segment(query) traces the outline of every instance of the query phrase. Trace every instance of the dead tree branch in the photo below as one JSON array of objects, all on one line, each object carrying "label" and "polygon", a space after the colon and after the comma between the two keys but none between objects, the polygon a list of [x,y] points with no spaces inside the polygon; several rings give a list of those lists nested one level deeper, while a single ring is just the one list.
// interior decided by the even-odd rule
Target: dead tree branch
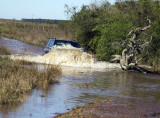
[{"label": "dead tree branch", "polygon": [[[122,69],[128,70],[131,69],[135,68],[134,65],[135,67],[138,63],[138,62],[142,60],[145,56],[137,60],[137,55],[144,52],[145,48],[152,42],[150,41],[146,41],[145,39],[141,40],[143,39],[139,39],[140,34],[145,31],[151,27],[151,20],[149,19],[147,19],[148,23],[148,25],[142,28],[142,27],[135,28],[130,31],[127,36],[127,37],[131,36],[131,37],[126,39],[127,44],[128,43],[125,49],[123,50],[122,55],[120,62]],[[151,38],[152,40],[152,37]]]}]

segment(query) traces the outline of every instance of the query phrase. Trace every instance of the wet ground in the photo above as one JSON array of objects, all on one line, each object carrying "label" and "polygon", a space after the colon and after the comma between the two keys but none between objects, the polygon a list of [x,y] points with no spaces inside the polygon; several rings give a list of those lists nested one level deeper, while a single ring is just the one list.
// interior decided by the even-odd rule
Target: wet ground
[{"label": "wet ground", "polygon": [[[8,106],[0,106],[0,117],[5,118],[48,118],[57,116],[59,113],[63,113],[71,111],[74,107],[74,112],[77,116],[80,114],[87,118],[90,117],[112,117],[121,118],[119,117],[126,118],[124,117],[133,118],[141,118],[145,117],[150,118],[158,118],[160,109],[160,76],[158,75],[138,73],[136,72],[127,72],[119,70],[114,69],[94,69],[80,68],[66,67],[62,67],[62,75],[58,77],[59,83],[49,86],[47,90],[44,91],[40,90],[33,90],[32,94],[29,96],[20,104]],[[33,53],[34,55],[38,55],[42,54],[41,49],[40,51],[38,46],[32,47],[37,48],[38,52]],[[46,68],[45,65],[38,64],[37,67],[42,70]],[[14,54],[19,54],[19,52],[15,50]],[[72,111],[73,117],[76,117]],[[34,50],[29,46],[29,49]],[[8,40],[2,40],[7,42]],[[68,117],[68,113],[65,117]],[[14,45],[12,43],[11,47]],[[88,104],[85,106],[83,105]]]},{"label": "wet ground", "polygon": [[160,116],[160,103],[156,103],[144,101],[136,101],[138,100],[115,98],[117,99],[112,100],[108,100],[101,102],[88,103],[87,105],[80,107],[74,108],[71,112],[63,114],[57,114],[59,115],[55,118],[64,118],[68,117],[75,118],[159,118]]},{"label": "wet ground", "polygon": [[0,37],[0,46],[6,46],[11,52],[11,54],[16,55],[43,55],[44,53],[43,48],[44,50],[44,48],[37,46],[27,44],[17,40],[5,38],[1,39]]}]

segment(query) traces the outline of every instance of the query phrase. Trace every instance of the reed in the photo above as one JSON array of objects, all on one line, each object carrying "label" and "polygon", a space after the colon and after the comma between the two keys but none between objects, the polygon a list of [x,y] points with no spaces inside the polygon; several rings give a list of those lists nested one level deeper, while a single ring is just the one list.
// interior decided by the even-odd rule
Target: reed
[{"label": "reed", "polygon": [[[61,72],[59,68],[55,66],[48,66],[46,70],[42,71],[38,71],[33,64],[35,63],[33,63],[22,61],[14,61],[8,58],[0,56],[0,88],[1,86],[0,93],[0,105],[12,104],[17,103],[24,100],[25,95],[31,94],[32,89],[38,88],[45,89],[50,85],[48,84],[52,84],[56,82],[57,82],[56,77],[57,76],[61,74]],[[3,50],[5,50],[5,48],[0,48]],[[27,64],[28,66],[26,66]],[[29,68],[27,67],[29,66]],[[4,51],[3,52],[4,54]]]},{"label": "reed", "polygon": [[3,46],[0,46],[0,55],[3,55],[1,54],[5,55],[9,55],[10,53],[9,49]]}]

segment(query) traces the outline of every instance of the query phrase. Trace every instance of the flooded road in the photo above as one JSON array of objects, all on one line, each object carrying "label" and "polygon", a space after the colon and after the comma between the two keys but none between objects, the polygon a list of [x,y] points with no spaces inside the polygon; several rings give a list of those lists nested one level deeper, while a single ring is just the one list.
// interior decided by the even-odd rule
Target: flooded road
[{"label": "flooded road", "polygon": [[43,55],[44,53],[43,48],[44,50],[44,48],[37,46],[27,44],[17,40],[5,38],[3,38],[1,39],[0,37],[0,46],[5,46],[10,50],[12,55]]},{"label": "flooded road", "polygon": [[65,46],[61,48],[57,48],[52,50],[48,53],[44,55],[44,53],[43,48],[36,46],[23,43],[23,42],[12,39],[11,39],[4,38],[0,39],[0,46],[5,46],[10,50],[12,55],[8,56],[10,58],[14,60],[23,60],[36,63],[47,64],[51,64],[61,66],[79,67],[96,69],[97,68],[101,69],[112,68],[120,68],[120,64],[112,63],[101,61],[97,61],[94,57],[94,56],[86,52],[83,52],[79,50],[71,49],[70,47],[66,48]]},{"label": "flooded road", "polygon": [[[160,101],[160,76],[158,75],[138,73],[136,72],[128,72],[122,71],[118,69],[92,69],[82,68],[66,67],[62,67],[62,75],[58,77],[59,83],[49,86],[47,90],[44,91],[40,90],[34,90],[30,96],[26,97],[25,101],[20,104],[11,106],[0,106],[0,117],[5,118],[49,118],[53,117],[57,115],[57,113],[62,113],[70,111],[74,107],[85,105],[87,103],[96,101],[107,100],[113,100],[119,98],[132,99],[135,101],[141,101],[159,103]],[[38,68],[45,69],[45,66],[39,64]],[[40,52],[36,54],[39,55]]]}]

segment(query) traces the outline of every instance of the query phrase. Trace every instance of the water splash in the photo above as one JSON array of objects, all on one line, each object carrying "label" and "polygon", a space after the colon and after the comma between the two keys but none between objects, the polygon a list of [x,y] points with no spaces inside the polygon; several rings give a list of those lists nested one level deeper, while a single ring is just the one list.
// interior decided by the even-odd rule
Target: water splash
[{"label": "water splash", "polygon": [[73,51],[71,50],[83,51],[83,48],[77,47],[75,47],[70,44],[62,44],[64,43],[57,45],[53,45],[55,46],[51,48],[51,51],[60,50],[68,50]]},{"label": "water splash", "polygon": [[59,49],[76,49],[74,50],[79,49],[74,47],[70,44],[65,44],[61,43],[63,44],[55,45],[52,49],[52,50]]},{"label": "water splash", "polygon": [[13,55],[9,58],[15,59],[24,60],[32,62],[40,63],[51,64],[62,66],[68,66],[77,67],[94,68],[99,68],[103,69],[110,68],[120,68],[120,66],[119,64],[115,64],[106,62],[98,61],[93,57],[94,56],[85,52],[82,52],[77,50],[67,49],[69,50],[62,49],[60,50],[55,50],[48,53],[42,56],[33,56],[29,55],[23,56],[13,56]]}]

